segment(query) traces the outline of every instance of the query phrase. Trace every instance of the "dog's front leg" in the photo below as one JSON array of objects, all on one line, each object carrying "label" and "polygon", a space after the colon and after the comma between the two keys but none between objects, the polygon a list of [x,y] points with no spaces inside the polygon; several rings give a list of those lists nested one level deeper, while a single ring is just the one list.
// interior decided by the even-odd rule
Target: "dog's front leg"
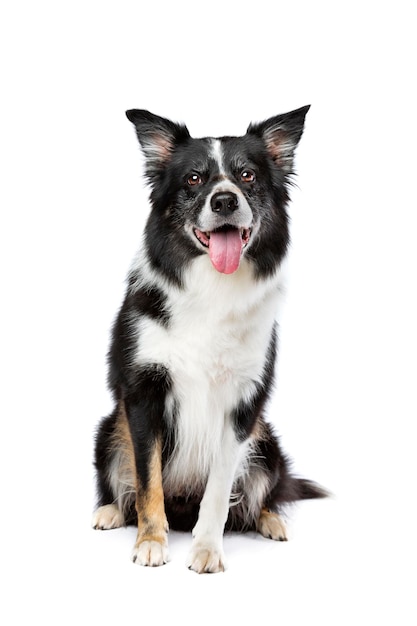
[{"label": "dog's front leg", "polygon": [[231,424],[226,424],[223,436],[221,449],[210,471],[204,495],[201,501],[198,520],[193,530],[193,541],[187,564],[189,568],[199,573],[214,573],[224,571],[226,566],[223,551],[223,538],[224,528],[228,515],[231,491],[238,464],[245,446],[237,441],[234,430]]},{"label": "dog's front leg", "polygon": [[168,526],[164,506],[164,498],[162,486],[161,451],[161,444],[160,439],[156,439],[151,445],[145,461],[148,468],[148,478],[146,482],[139,477],[136,496],[136,507],[138,519],[138,533],[133,552],[133,561],[139,564],[147,566],[158,566],[166,563],[168,559]]},{"label": "dog's front leg", "polygon": [[167,382],[167,376],[157,368],[153,370],[142,373],[133,393],[125,399],[125,403],[134,451],[136,471],[136,508],[138,519],[138,533],[133,552],[133,561],[139,564],[147,566],[160,566],[168,561],[168,525],[165,512],[162,479],[162,454],[161,427],[165,406],[165,399],[168,387]]}]

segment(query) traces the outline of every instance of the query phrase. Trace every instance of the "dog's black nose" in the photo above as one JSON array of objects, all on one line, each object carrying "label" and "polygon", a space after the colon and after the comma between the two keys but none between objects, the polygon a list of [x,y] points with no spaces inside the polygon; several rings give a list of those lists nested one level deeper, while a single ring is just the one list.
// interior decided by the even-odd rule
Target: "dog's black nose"
[{"label": "dog's black nose", "polygon": [[233,212],[239,208],[239,203],[237,195],[231,192],[218,192],[212,196],[211,201],[211,205],[212,211],[224,216],[228,215]]}]

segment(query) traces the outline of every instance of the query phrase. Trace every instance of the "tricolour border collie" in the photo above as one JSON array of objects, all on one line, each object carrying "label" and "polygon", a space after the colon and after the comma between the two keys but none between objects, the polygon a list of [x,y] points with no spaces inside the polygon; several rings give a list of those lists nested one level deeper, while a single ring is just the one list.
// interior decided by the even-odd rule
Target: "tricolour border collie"
[{"label": "tricolour border collie", "polygon": [[114,325],[109,356],[109,384],[115,399],[114,413],[102,420],[97,434],[95,463],[97,471],[99,500],[93,523],[95,528],[108,529],[131,523],[139,524],[132,560],[143,565],[158,566],[167,562],[167,529],[192,530],[193,538],[187,566],[198,573],[224,571],[223,530],[256,530],[273,540],[286,540],[285,526],[279,514],[282,505],[299,499],[323,497],[326,492],[313,482],[294,477],[264,412],[273,382],[276,351],[276,311],[282,282],[280,268],[289,243],[287,203],[295,149],[302,134],[308,106],[249,126],[245,136],[193,139],[185,126],[142,110],[127,110],[127,118],[134,124],[146,161],[146,174],[151,186],[151,209],[140,250],[130,272],[125,299]]}]

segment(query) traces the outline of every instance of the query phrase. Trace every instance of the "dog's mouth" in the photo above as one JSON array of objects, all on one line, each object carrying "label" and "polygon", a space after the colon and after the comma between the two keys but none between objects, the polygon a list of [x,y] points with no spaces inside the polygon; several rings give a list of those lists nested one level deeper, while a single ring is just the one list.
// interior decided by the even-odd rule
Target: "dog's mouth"
[{"label": "dog's mouth", "polygon": [[202,231],[196,228],[193,229],[194,234],[201,245],[208,249],[210,259],[216,270],[222,273],[229,274],[234,272],[238,269],[243,249],[248,245],[252,234],[252,228],[237,228],[229,225],[225,225],[217,229],[210,231]]}]

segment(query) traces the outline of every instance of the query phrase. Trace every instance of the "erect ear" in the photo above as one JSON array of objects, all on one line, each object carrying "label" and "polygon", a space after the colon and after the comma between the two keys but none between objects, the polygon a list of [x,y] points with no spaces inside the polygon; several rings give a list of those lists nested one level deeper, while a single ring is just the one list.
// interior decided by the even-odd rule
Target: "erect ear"
[{"label": "erect ear", "polygon": [[278,166],[286,173],[291,173],[293,165],[294,153],[296,147],[302,135],[303,131],[305,117],[311,105],[308,105],[293,111],[276,116],[262,122],[254,124],[250,124],[247,131],[248,134],[254,134],[260,136],[264,141],[271,156]]},{"label": "erect ear", "polygon": [[127,118],[134,124],[139,141],[147,161],[147,175],[151,178],[159,172],[170,160],[172,153],[176,146],[185,141],[190,137],[188,130],[184,125],[177,124],[169,120],[151,113],[146,110],[141,110],[134,109],[126,111]]}]

